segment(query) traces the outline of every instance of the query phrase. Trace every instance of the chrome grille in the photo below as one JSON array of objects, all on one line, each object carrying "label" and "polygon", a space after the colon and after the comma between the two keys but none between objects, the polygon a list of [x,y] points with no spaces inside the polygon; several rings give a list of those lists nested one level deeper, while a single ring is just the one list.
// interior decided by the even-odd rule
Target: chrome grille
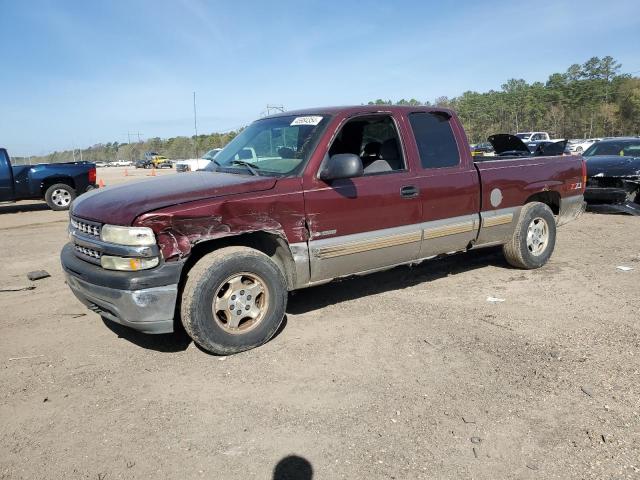
[{"label": "chrome grille", "polygon": [[74,245],[76,252],[80,253],[87,256],[95,259],[99,259],[101,258],[101,254],[99,251],[89,248],[76,244],[74,244]]},{"label": "chrome grille", "polygon": [[70,220],[71,225],[75,230],[84,234],[100,238],[100,232],[101,228],[99,224],[90,223],[82,220],[77,219],[72,217]]}]

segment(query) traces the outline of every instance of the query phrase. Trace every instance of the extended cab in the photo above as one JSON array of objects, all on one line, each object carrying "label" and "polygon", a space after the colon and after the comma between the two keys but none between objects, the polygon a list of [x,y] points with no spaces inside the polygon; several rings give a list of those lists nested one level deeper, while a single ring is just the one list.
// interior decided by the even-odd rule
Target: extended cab
[{"label": "extended cab", "polygon": [[[584,209],[585,164],[581,157],[567,156],[495,157],[474,163],[462,125],[451,110],[422,107],[360,106],[296,111],[260,119],[245,129],[218,154],[205,170],[122,185],[86,195],[72,206],[69,242],[60,255],[70,288],[82,302],[105,318],[148,333],[172,332],[178,320],[197,344],[214,353],[229,354],[255,347],[269,340],[277,330],[285,313],[288,292],[356,274],[361,274],[417,262],[442,254],[502,244],[506,260],[516,268],[533,269],[545,264],[554,250],[557,226],[578,216]],[[242,158],[248,148],[257,154],[253,160]]]},{"label": "extended cab", "polygon": [[10,158],[6,150],[0,147],[0,202],[14,201],[30,199],[44,199],[52,210],[67,210],[75,197],[96,187],[96,164],[83,162],[27,165],[20,165],[12,166]]}]

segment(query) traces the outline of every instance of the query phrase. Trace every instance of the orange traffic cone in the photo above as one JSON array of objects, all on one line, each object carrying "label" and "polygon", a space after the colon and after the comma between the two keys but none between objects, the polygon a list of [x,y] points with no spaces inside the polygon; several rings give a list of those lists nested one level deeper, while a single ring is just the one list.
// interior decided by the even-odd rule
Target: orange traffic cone
[{"label": "orange traffic cone", "polygon": [[129,176],[128,173],[128,169],[125,168],[124,174],[125,178],[127,176]]},{"label": "orange traffic cone", "polygon": [[152,170],[150,176],[155,177],[156,175],[156,169],[154,165],[152,168]]},{"label": "orange traffic cone", "polygon": [[104,188],[105,186],[105,184],[103,180],[101,179],[99,179],[98,186],[100,188]]}]

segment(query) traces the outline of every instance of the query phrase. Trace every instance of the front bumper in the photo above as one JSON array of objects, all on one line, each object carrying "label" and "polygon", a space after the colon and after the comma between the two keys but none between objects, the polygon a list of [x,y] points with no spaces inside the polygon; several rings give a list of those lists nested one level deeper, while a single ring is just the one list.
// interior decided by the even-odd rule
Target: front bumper
[{"label": "front bumper", "polygon": [[78,258],[71,244],[67,244],[62,250],[61,261],[66,277],[67,283],[76,297],[91,310],[99,314],[104,318],[146,333],[173,333],[175,312],[178,295],[178,286],[182,266],[181,262],[167,263],[150,270],[135,272],[124,272],[108,271]]},{"label": "front bumper", "polygon": [[628,192],[624,188],[612,187],[587,187],[585,193],[585,200],[590,204],[622,204],[627,200]]}]

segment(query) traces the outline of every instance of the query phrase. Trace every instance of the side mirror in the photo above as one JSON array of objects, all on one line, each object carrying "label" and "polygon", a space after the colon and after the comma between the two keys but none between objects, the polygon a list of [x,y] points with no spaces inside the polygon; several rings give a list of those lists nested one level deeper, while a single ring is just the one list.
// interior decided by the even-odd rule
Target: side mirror
[{"label": "side mirror", "polygon": [[329,157],[325,162],[322,170],[320,173],[320,177],[323,181],[328,182],[335,180],[359,177],[363,175],[363,166],[361,158],[357,155],[348,153],[338,154]]}]

